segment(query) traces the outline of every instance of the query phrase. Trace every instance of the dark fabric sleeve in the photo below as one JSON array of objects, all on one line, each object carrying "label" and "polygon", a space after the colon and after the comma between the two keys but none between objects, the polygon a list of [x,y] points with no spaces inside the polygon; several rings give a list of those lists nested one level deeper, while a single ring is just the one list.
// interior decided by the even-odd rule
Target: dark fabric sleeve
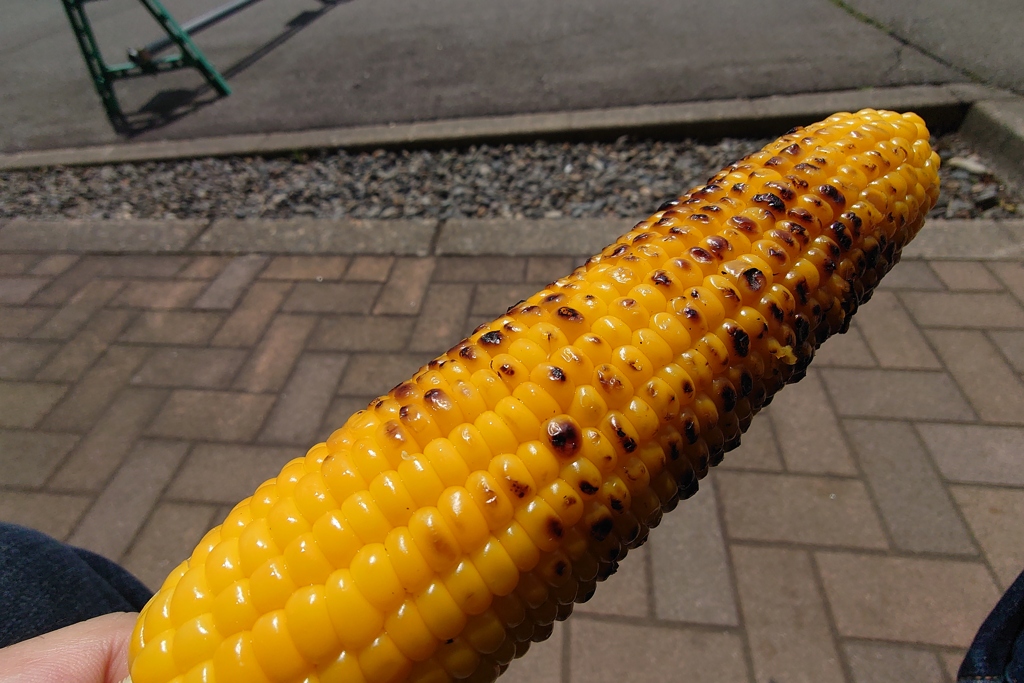
[{"label": "dark fabric sleeve", "polygon": [[140,581],[118,565],[94,553],[66,545],[37,531],[0,522],[0,648],[79,622],[113,612],[132,612],[140,610],[152,595]]}]

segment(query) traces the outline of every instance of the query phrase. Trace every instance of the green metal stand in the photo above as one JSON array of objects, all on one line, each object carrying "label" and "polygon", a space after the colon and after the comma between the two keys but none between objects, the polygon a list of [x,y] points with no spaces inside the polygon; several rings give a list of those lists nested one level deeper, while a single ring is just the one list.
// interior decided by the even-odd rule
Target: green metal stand
[{"label": "green metal stand", "polygon": [[207,59],[191,39],[189,33],[183,29],[158,0],[139,0],[166,33],[168,40],[179,48],[179,54],[156,58],[147,55],[142,59],[134,59],[129,63],[109,65],[104,61],[90,23],[84,9],[85,0],[61,0],[65,9],[95,87],[110,120],[117,126],[124,123],[125,118],[113,88],[115,80],[153,74],[183,68],[195,68],[201,73],[209,85],[222,96],[230,95],[231,89],[221,75]]}]

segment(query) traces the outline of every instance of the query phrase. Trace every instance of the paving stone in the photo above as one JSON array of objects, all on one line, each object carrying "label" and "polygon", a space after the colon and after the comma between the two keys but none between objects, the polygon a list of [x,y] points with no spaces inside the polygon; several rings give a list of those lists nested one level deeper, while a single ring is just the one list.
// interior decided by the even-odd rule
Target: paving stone
[{"label": "paving stone", "polygon": [[169,278],[176,277],[189,262],[189,256],[167,255],[132,254],[118,254],[116,255],[91,255],[84,258],[83,262],[90,266],[97,276],[120,278]]},{"label": "paving stone", "polygon": [[113,281],[95,280],[88,283],[70,299],[66,305],[32,335],[37,338],[58,339],[69,338],[85,325],[98,311],[120,291],[122,283]]},{"label": "paving stone", "polygon": [[203,391],[175,389],[148,431],[148,435],[191,440],[227,441],[249,441],[255,436],[274,402],[273,396],[220,391]]},{"label": "paving stone", "polygon": [[313,280],[317,281],[332,280],[340,280],[349,264],[350,259],[346,257],[334,256],[276,256],[260,275],[260,279],[303,280]]},{"label": "paving stone", "polygon": [[50,343],[38,343],[10,340],[12,341],[0,341],[0,379],[30,379],[48,358],[54,353],[58,346]]},{"label": "paving stone", "polygon": [[843,474],[850,475],[856,474],[856,469],[846,444],[837,418],[834,414],[818,372],[812,369],[802,381],[795,385],[787,387],[776,395],[772,403],[771,418],[787,469],[798,472]]},{"label": "paving stone", "polygon": [[334,283],[300,282],[292,290],[283,307],[283,311],[314,313],[369,313],[380,289],[380,285],[365,283]]},{"label": "paving stone", "polygon": [[437,260],[437,266],[433,278],[433,282],[523,282],[527,259],[514,257],[455,257],[442,257]]},{"label": "paving stone", "polygon": [[223,319],[221,314],[210,312],[160,311],[158,312],[143,312],[121,338],[122,341],[132,342],[183,345],[201,345],[207,343]]},{"label": "paving stone", "polygon": [[131,451],[137,439],[167,397],[167,392],[153,389],[129,388],[121,393],[62,464],[49,483],[49,487],[56,490],[85,491],[99,491]]},{"label": "paving stone", "polygon": [[316,350],[351,351],[399,351],[406,347],[416,320],[410,317],[359,315],[348,315],[321,319],[309,342],[309,348]]},{"label": "paving stone", "polygon": [[649,680],[681,680],[679,672],[685,672],[687,683],[701,683],[740,682],[749,680],[740,637],[732,633],[718,633],[694,629],[653,627],[579,619],[570,625],[571,660],[570,683],[608,683],[635,680],[639,673]]},{"label": "paving stone", "polygon": [[725,458],[720,467],[724,469],[737,469],[775,471],[781,471],[783,466],[770,416],[771,408],[765,408],[753,420],[747,432],[743,435],[740,446],[726,454]]},{"label": "paving stone", "polygon": [[167,499],[232,505],[251,495],[261,483],[276,476],[284,465],[291,460],[305,454],[302,449],[250,445],[210,444],[200,444],[194,447],[167,490]]},{"label": "paving stone", "polygon": [[125,310],[99,310],[89,321],[70,341],[66,343],[38,374],[35,379],[46,381],[59,381],[72,382],[78,380],[82,375],[122,332],[134,316],[133,312]]},{"label": "paving stone", "polygon": [[878,290],[913,290],[940,291],[944,290],[944,286],[926,261],[918,260],[904,260],[895,266],[890,272],[885,275],[878,286]]},{"label": "paving stone", "polygon": [[8,307],[0,306],[0,319],[4,320],[0,328],[0,338],[23,338],[28,337],[30,333],[55,313],[55,309],[38,307]]},{"label": "paving stone", "polygon": [[195,546],[210,528],[220,520],[215,519],[218,510],[215,506],[190,504],[161,503],[146,522],[130,550],[121,561],[122,565],[153,591],[157,590],[171,571],[191,554]]},{"label": "paving stone", "polygon": [[316,319],[309,316],[279,315],[272,322],[270,327],[235,381],[235,388],[253,392],[278,391],[284,384],[316,323]]},{"label": "paving stone", "polygon": [[842,636],[958,647],[965,647],[970,644],[978,628],[999,597],[999,593],[983,564],[979,562],[892,557],[834,552],[818,552],[816,558],[836,626]]},{"label": "paving stone", "polygon": [[1024,263],[1017,261],[1012,262],[994,262],[989,264],[989,268],[997,277],[1018,300],[1024,301]]},{"label": "paving stone", "polygon": [[0,304],[23,304],[27,302],[49,281],[45,278],[29,277],[0,277]]},{"label": "paving stone", "polygon": [[230,259],[222,256],[198,256],[193,258],[189,264],[176,276],[183,279],[210,279],[216,277],[227,264]]},{"label": "paving stone", "polygon": [[998,291],[1002,289],[1002,285],[986,268],[984,264],[976,261],[937,261],[930,264],[932,268],[949,291]]},{"label": "paving stone", "polygon": [[842,668],[830,628],[829,619],[823,597],[819,592],[810,558],[807,553],[798,550],[732,545],[732,554],[740,603],[754,670],[756,682],[789,681],[804,683],[845,683]]},{"label": "paving stone", "polygon": [[1005,488],[993,488],[974,486],[953,486],[952,493],[979,543],[1002,588],[1006,589],[1024,569],[1024,546],[1019,542],[1024,536],[1024,490]]},{"label": "paving stone", "polygon": [[282,391],[259,437],[260,441],[270,443],[290,443],[309,446],[318,441],[325,440],[328,435],[319,431],[325,413],[333,397],[348,360],[348,356],[319,353],[309,353],[301,357],[294,372]]},{"label": "paving stone", "polygon": [[66,539],[71,530],[91,502],[91,498],[84,496],[12,491],[4,491],[0,499],[0,521],[35,529],[62,541]]},{"label": "paving stone", "polygon": [[19,431],[1,430],[0,435],[0,486],[41,487],[52,472],[77,442],[79,438],[75,435],[50,433],[34,431]]},{"label": "paving stone", "polygon": [[387,282],[384,286],[372,311],[378,315],[414,315],[418,314],[435,266],[435,260],[431,258],[405,258],[397,260]]},{"label": "paving stone", "polygon": [[919,325],[927,327],[994,329],[1024,329],[1024,309],[1007,293],[952,293],[904,292],[899,295]]},{"label": "paving stone", "polygon": [[[665,516],[658,530],[647,544],[651,557],[655,616],[660,619],[688,622],[734,626],[738,625],[737,609],[730,578],[730,571],[718,512],[714,478],[708,477],[701,482],[699,491],[694,497],[680,504],[684,508],[682,512]],[[643,602],[638,599],[638,606],[643,607]]]},{"label": "paving stone", "polygon": [[598,584],[594,597],[590,601],[577,605],[574,611],[579,613],[612,615],[638,617],[650,617],[651,589],[648,580],[648,569],[650,550],[648,545],[631,551],[620,563],[616,572],[605,581]]},{"label": "paving stone", "polygon": [[940,655],[940,659],[951,681],[956,681],[959,668],[964,660],[967,650],[954,652],[944,652]]},{"label": "paving stone", "polygon": [[541,643],[531,643],[527,656],[513,660],[507,670],[501,677],[502,683],[563,683],[562,664],[567,628],[564,622],[555,622],[551,637]]},{"label": "paving stone", "polygon": [[217,346],[250,347],[257,343],[271,319],[276,313],[291,287],[291,283],[279,282],[256,282],[249,288],[238,307],[228,318],[212,340],[211,344]]},{"label": "paving stone", "polygon": [[881,367],[890,368],[906,368],[939,369],[941,365],[929,347],[925,339],[896,296],[890,292],[877,292],[867,304],[860,308],[856,314],[857,325]]},{"label": "paving stone", "polygon": [[526,281],[541,284],[547,284],[570,274],[582,263],[581,259],[572,257],[550,256],[534,256],[527,259]]},{"label": "paving stone", "polygon": [[935,653],[920,649],[862,643],[847,643],[844,648],[855,683],[904,683],[911,681],[918,683],[946,683],[938,658]]},{"label": "paving stone", "polygon": [[942,424],[918,424],[917,429],[943,475],[948,480],[967,483],[986,483],[999,485],[1024,486],[1024,429],[1012,427]]},{"label": "paving stone", "polygon": [[227,388],[245,359],[246,355],[244,350],[177,347],[159,347],[148,359],[131,379],[131,384],[168,387]]},{"label": "paving stone", "polygon": [[204,289],[205,283],[201,281],[185,280],[173,281],[155,280],[129,282],[111,305],[116,306],[149,309],[173,309],[186,308]]},{"label": "paving stone", "polygon": [[393,256],[369,256],[363,255],[354,257],[344,279],[351,281],[385,282],[387,279],[395,260]]},{"label": "paving stone", "polygon": [[936,348],[946,366],[982,420],[1015,424],[1024,424],[1024,385],[982,332],[969,330],[928,330],[928,336]]},{"label": "paving stone", "polygon": [[940,372],[892,370],[823,369],[821,375],[840,415],[846,417],[873,417],[893,419],[973,420],[974,412],[963,398],[958,387],[947,374]]},{"label": "paving stone", "polygon": [[907,551],[974,555],[976,550],[944,486],[910,424],[884,421],[849,420],[845,425],[879,510],[896,546]]},{"label": "paving stone", "polygon": [[886,548],[887,542],[863,483],[857,480],[819,477],[720,471],[717,478],[724,509],[726,527],[729,538],[853,547]]},{"label": "paving stone", "polygon": [[320,432],[327,435],[342,427],[350,416],[356,412],[366,408],[375,396],[340,396],[333,400],[325,415]]},{"label": "paving stone", "polygon": [[505,314],[510,307],[538,292],[538,287],[532,283],[522,283],[520,284],[486,284],[478,285],[471,312],[476,315],[495,317]]},{"label": "paving stone", "polygon": [[62,305],[70,298],[85,287],[98,276],[96,264],[88,260],[82,260],[59,276],[34,297],[33,304],[48,306]]},{"label": "paving stone", "polygon": [[876,359],[872,356],[863,336],[857,327],[859,313],[854,318],[854,325],[844,334],[835,335],[827,340],[816,352],[813,361],[813,367],[854,367],[869,368],[878,366]]},{"label": "paving stone", "polygon": [[0,254],[0,275],[7,276],[14,276],[21,275],[29,271],[32,266],[39,260],[39,256],[35,254]]},{"label": "paving stone", "polygon": [[192,306],[197,309],[232,309],[247,287],[267,262],[267,258],[263,256],[254,254],[249,254],[232,259]]},{"label": "paving stone", "polygon": [[29,428],[34,427],[51,409],[68,390],[64,385],[8,381],[0,381],[0,427]]},{"label": "paving stone", "polygon": [[69,431],[83,433],[89,430],[113,399],[128,383],[135,372],[142,364],[150,353],[150,349],[142,347],[112,346],[100,358],[71,390],[60,404],[46,418],[42,427],[52,431]]},{"label": "paving stone", "polygon": [[42,258],[29,272],[33,275],[47,277],[53,277],[61,274],[76,263],[80,257],[75,255],[63,254],[55,254]]},{"label": "paving stone", "polygon": [[116,561],[122,556],[136,535],[187,452],[187,444],[176,442],[144,442],[136,446],[69,537],[69,543],[92,551]]},{"label": "paving stone", "polygon": [[988,333],[989,338],[993,341],[1013,368],[1019,373],[1024,371],[1024,332],[1008,331],[993,331]]},{"label": "paving stone", "polygon": [[418,319],[409,344],[409,350],[441,353],[450,348],[463,338],[463,329],[472,298],[472,286],[457,284],[433,284],[428,290],[422,312]]},{"label": "paving stone", "polygon": [[417,372],[430,359],[421,354],[367,354],[352,355],[338,394],[354,396],[382,395]]}]

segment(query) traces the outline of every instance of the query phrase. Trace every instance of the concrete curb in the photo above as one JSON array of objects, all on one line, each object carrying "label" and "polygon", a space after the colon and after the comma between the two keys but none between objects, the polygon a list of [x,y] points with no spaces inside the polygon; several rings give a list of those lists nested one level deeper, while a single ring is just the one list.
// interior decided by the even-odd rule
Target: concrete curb
[{"label": "concrete curb", "polygon": [[[19,219],[0,224],[0,253],[31,253],[59,251],[86,254],[150,253],[177,254],[301,254],[439,256],[568,256],[584,258],[601,250],[634,225],[635,219],[551,219],[543,220],[461,219],[444,222],[419,220],[376,221],[309,219],[264,220],[166,221],[143,220],[121,221],[34,221]],[[932,219],[902,255],[906,259],[959,260],[1024,260],[1024,220],[1001,221]]]},{"label": "concrete curb", "polygon": [[982,152],[987,154],[995,163],[997,173],[1024,186],[1024,97],[1013,97],[1004,99],[980,101],[971,107],[960,129],[961,133]]},{"label": "concrete curb", "polygon": [[811,123],[838,111],[855,111],[867,107],[917,111],[935,131],[944,132],[958,128],[972,103],[1003,97],[1003,92],[972,84],[960,84],[910,86],[675,104],[649,105],[592,110],[473,118],[427,122],[252,135],[225,136],[190,140],[147,142],[0,154],[0,171],[60,165],[86,165],[217,156],[272,155],[312,149],[448,146],[456,146],[479,142],[500,143],[547,138],[568,139],[604,139],[626,134],[641,136],[716,138],[728,136],[775,136],[793,126]]}]

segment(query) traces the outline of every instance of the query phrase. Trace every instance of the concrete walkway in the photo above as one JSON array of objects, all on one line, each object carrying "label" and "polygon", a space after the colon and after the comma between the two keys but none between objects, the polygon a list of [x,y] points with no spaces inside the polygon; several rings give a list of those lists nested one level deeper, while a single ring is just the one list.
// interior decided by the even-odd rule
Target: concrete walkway
[{"label": "concrete walkway", "polygon": [[[603,683],[644,678],[703,682],[950,683],[970,638],[1003,589],[1024,566],[1024,266],[1024,223],[934,223],[930,224],[858,316],[849,334],[827,342],[804,381],[783,391],[692,499],[680,505],[589,603],[501,679],[537,683]],[[409,239],[368,239],[384,225],[303,222],[258,225],[263,242],[252,243],[253,226],[240,223],[59,223],[29,242],[24,222],[0,227],[0,519],[26,524],[118,560],[154,587],[232,505],[367,403],[476,326],[560,275],[627,224],[562,224],[571,238],[546,245],[536,237],[547,226],[524,223],[390,223]],[[405,243],[398,257],[388,244]]]},{"label": "concrete walkway", "polygon": [[[1024,89],[1024,62],[1018,47],[1024,7],[1014,0],[977,0],[969,4],[921,0],[912,3],[838,2],[827,0],[725,0],[710,5],[693,1],[525,0],[498,4],[459,0],[412,3],[402,0],[265,0],[198,37],[198,43],[228,78],[236,94],[213,102],[194,71],[119,84],[125,111],[140,113],[140,140],[178,139],[547,112],[968,81],[970,73],[989,85]],[[111,143],[116,140],[92,89],[60,3],[16,0],[7,4],[0,27],[0,93],[0,150],[7,152]],[[107,0],[87,5],[108,61],[124,61],[124,48],[140,46],[157,36],[157,28],[135,0]],[[182,21],[220,3],[213,0],[177,0],[167,5]]]}]

